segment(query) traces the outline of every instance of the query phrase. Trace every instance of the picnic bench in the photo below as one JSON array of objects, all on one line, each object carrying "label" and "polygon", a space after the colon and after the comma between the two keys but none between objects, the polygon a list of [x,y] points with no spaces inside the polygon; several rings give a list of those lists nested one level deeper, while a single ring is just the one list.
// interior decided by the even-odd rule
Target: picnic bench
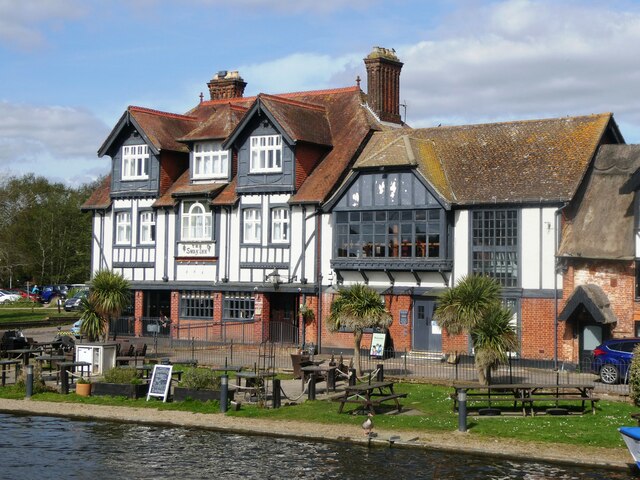
[{"label": "picnic bench", "polygon": [[22,362],[21,360],[4,359],[0,361],[0,365],[2,365],[1,382],[3,388],[6,384],[7,375],[8,371],[7,368],[13,367],[14,377],[14,383],[17,383],[19,373]]},{"label": "picnic bench", "polygon": [[595,414],[595,405],[600,399],[593,395],[593,385],[586,384],[499,384],[483,385],[476,383],[453,383],[454,392],[449,396],[453,401],[453,412],[458,409],[459,400],[458,395],[461,390],[465,392],[467,404],[474,403],[481,403],[485,408],[478,407],[478,413],[483,413],[484,408],[488,409],[487,412],[495,413],[495,409],[507,403],[512,404],[514,409],[521,407],[523,416],[530,412],[533,417],[536,412],[535,407],[553,408],[549,413],[568,413],[567,409],[560,406],[560,402],[580,402],[583,412],[587,402],[591,403],[592,414]]},{"label": "picnic bench", "polygon": [[138,361],[139,362],[144,365],[147,347],[146,343],[141,346],[136,347],[134,344],[129,344],[128,348],[125,344],[117,344],[116,351],[116,365],[129,365],[132,361],[134,365],[138,365]]},{"label": "picnic bench", "polygon": [[375,408],[388,401],[393,401],[398,412],[401,412],[402,407],[399,401],[400,398],[406,398],[407,393],[394,393],[394,382],[390,381],[381,381],[377,382],[363,383],[355,385],[346,385],[343,393],[332,398],[332,401],[341,402],[337,413],[342,413],[345,404],[350,403],[359,405],[363,409],[375,414]]}]

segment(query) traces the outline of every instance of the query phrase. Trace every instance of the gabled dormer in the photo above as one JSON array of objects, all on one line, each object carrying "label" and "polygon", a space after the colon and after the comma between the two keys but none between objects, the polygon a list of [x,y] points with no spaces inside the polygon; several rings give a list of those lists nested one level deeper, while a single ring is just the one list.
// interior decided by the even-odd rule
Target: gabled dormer
[{"label": "gabled dormer", "polygon": [[321,105],[306,103],[287,98],[260,94],[244,117],[222,146],[236,151],[238,160],[237,183],[237,193],[277,193],[294,192],[302,183],[332,146],[331,132],[325,107]]},{"label": "gabled dormer", "polygon": [[196,119],[192,117],[130,106],[121,117],[112,131],[98,151],[99,156],[109,155],[112,159],[111,181],[111,193],[112,197],[127,196],[142,196],[157,195],[165,191],[187,168],[188,149],[185,145],[174,140],[195,127]]},{"label": "gabled dormer", "polygon": [[232,153],[229,148],[223,146],[223,142],[229,135],[247,111],[245,107],[228,103],[211,107],[211,112],[207,120],[194,130],[178,140],[188,146],[190,153],[189,161],[190,183],[196,183],[229,182],[236,171],[233,161]]}]

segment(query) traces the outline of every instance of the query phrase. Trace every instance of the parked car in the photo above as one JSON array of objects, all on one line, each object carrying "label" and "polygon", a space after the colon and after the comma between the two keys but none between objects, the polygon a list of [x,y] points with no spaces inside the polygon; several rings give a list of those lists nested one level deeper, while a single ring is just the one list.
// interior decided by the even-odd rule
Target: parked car
[{"label": "parked car", "polygon": [[78,337],[81,333],[80,331],[82,320],[77,320],[72,326],[70,330],[72,334],[73,334]]},{"label": "parked car", "polygon": [[593,350],[594,359],[592,364],[594,373],[599,374],[602,383],[609,384],[614,384],[627,381],[629,366],[633,357],[633,350],[640,342],[640,338],[626,338],[624,339],[617,339],[607,340]]},{"label": "parked car", "polygon": [[66,296],[68,289],[66,285],[50,285],[42,288],[41,295],[40,293],[42,303],[50,303],[54,298],[59,297],[64,300]]},{"label": "parked car", "polygon": [[23,288],[21,289],[9,290],[10,293],[16,294],[20,296],[21,298],[25,299],[29,299],[32,301],[37,302],[35,301],[40,301],[40,297],[39,294],[34,293],[30,292]]},{"label": "parked car", "polygon": [[77,291],[73,296],[65,301],[64,306],[65,311],[69,311],[78,310],[80,307],[82,299],[87,297],[89,290],[87,289],[83,289]]},{"label": "parked car", "polygon": [[21,299],[20,295],[12,293],[8,291],[4,290],[0,290],[0,303],[11,302]]}]

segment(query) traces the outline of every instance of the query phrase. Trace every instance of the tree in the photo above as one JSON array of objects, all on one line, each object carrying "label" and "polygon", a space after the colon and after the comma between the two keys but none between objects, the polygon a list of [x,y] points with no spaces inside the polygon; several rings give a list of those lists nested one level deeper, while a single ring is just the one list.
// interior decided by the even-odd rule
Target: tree
[{"label": "tree", "polygon": [[487,384],[491,369],[508,360],[508,352],[517,349],[518,344],[517,335],[511,323],[513,315],[512,311],[503,305],[500,298],[501,288],[496,281],[486,276],[469,275],[462,278],[457,285],[447,290],[440,295],[434,316],[440,327],[446,330],[448,334],[455,335],[466,333],[470,335],[475,354],[475,364],[480,382]]},{"label": "tree", "polygon": [[81,334],[87,337],[90,342],[98,341],[100,337],[106,330],[107,325],[105,320],[97,311],[89,296],[81,299],[80,310],[81,314],[80,317],[81,323],[80,330]]},{"label": "tree", "polygon": [[109,326],[111,319],[119,316],[123,309],[129,305],[130,301],[130,283],[120,274],[107,270],[101,270],[95,273],[90,285],[90,290],[85,307],[83,310],[83,316],[85,312],[96,326],[89,326],[85,327],[85,319],[82,323],[81,330],[85,331],[99,332],[107,339],[109,331]]},{"label": "tree", "polygon": [[378,327],[386,330],[392,323],[392,317],[385,306],[384,301],[376,291],[362,284],[355,284],[347,288],[340,289],[331,306],[329,321],[329,329],[334,332],[342,328],[353,331],[354,337],[354,361],[358,375],[361,375],[360,347],[364,329]]}]

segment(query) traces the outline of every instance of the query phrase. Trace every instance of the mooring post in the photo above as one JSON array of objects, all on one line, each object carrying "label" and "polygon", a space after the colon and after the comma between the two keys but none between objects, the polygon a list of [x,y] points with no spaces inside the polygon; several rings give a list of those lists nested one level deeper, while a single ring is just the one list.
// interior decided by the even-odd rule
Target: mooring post
[{"label": "mooring post", "polygon": [[458,403],[458,430],[461,432],[467,432],[467,403],[466,405],[467,398],[467,394],[465,389],[458,389],[457,395]]},{"label": "mooring post", "polygon": [[60,374],[61,390],[62,394],[67,394],[69,393],[68,374],[68,369],[69,367],[65,365],[66,366],[62,366]]},{"label": "mooring post", "polygon": [[383,380],[384,382],[384,365],[382,364],[377,364],[377,370],[376,381],[382,382]]},{"label": "mooring post", "polygon": [[281,386],[280,379],[274,377],[273,382],[273,408],[280,408],[281,406]]},{"label": "mooring post", "polygon": [[310,376],[310,381],[308,387],[308,399],[311,400],[316,400],[316,376],[315,372],[312,372]]},{"label": "mooring post", "polygon": [[353,368],[352,368],[348,371],[350,372],[349,379],[349,386],[355,386],[357,381],[356,374],[356,370]]},{"label": "mooring post", "polygon": [[29,399],[31,398],[33,391],[33,373],[34,369],[33,365],[28,365],[27,367],[26,388],[26,398]]},{"label": "mooring post", "polygon": [[228,376],[225,372],[225,374],[221,375],[221,381],[220,404],[220,413],[226,413],[228,405]]}]

